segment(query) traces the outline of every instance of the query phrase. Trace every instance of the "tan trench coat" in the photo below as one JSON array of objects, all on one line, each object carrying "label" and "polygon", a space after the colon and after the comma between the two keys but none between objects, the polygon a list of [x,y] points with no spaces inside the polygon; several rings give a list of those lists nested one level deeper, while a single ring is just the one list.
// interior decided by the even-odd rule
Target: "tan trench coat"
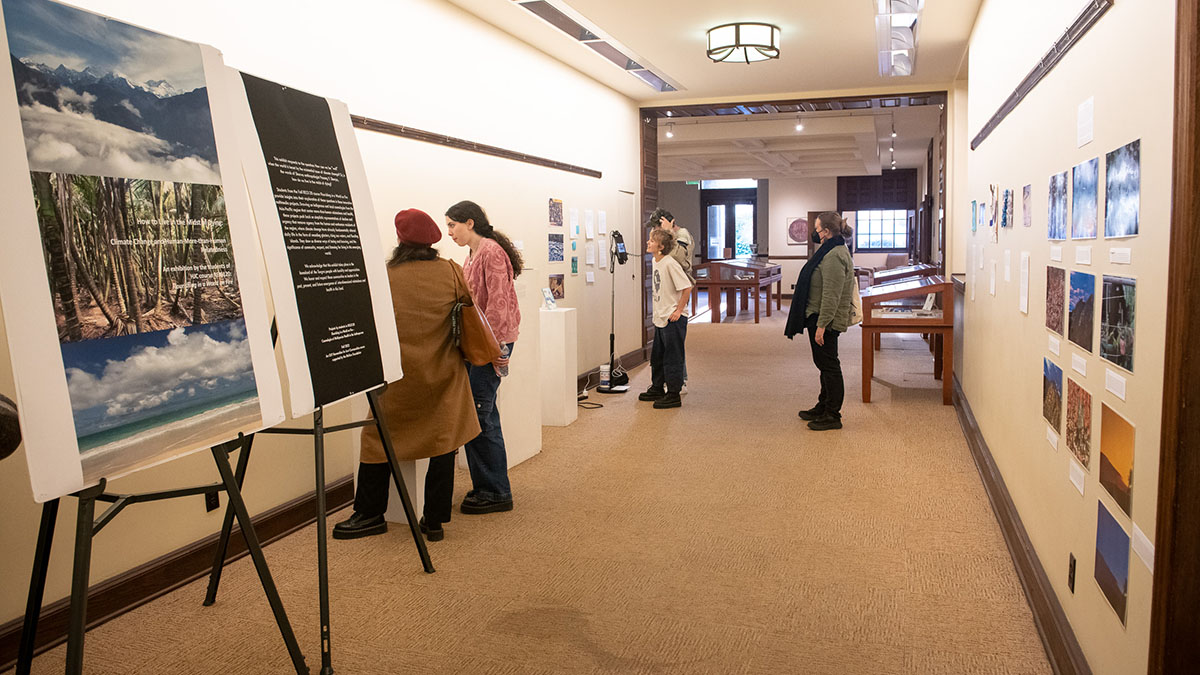
[{"label": "tan trench coat", "polygon": [[[450,312],[456,300],[455,277],[462,296],[469,295],[461,267],[454,262],[440,258],[429,261],[411,261],[387,268],[402,359],[403,379],[390,384],[380,398],[385,419],[398,459],[402,461],[437,456],[453,451],[478,435],[480,431],[466,367],[461,353],[451,340]],[[386,463],[386,457],[376,427],[368,426],[363,429],[360,461],[364,463]]]}]

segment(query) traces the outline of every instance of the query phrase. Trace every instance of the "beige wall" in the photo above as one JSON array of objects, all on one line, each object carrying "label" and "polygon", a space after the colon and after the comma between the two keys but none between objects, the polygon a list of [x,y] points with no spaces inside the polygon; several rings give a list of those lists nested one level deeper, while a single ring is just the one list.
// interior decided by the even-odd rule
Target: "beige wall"
[{"label": "beige wall", "polygon": [[[440,222],[447,206],[463,198],[480,202],[498,227],[523,244],[531,269],[517,281],[523,317],[512,373],[499,398],[510,454],[526,457],[541,448],[539,416],[522,413],[539,409],[538,308],[548,272],[568,274],[566,306],[579,307],[579,368],[587,369],[608,358],[610,277],[607,271],[581,265],[579,277],[569,277],[569,264],[547,264],[547,199],[562,198],[568,208],[606,210],[609,229],[620,229],[637,253],[638,125],[636,104],[454,7],[438,0],[375,0],[354,3],[352,12],[335,3],[213,0],[200,13],[176,3],[131,3],[118,0],[78,0],[75,4],[168,34],[215,45],[233,67],[348,103],[350,112],[601,170],[602,180],[371,133],[357,132],[377,211],[381,241],[393,245],[392,215],[402,207],[425,209]],[[97,538],[91,579],[98,582],[214,532],[220,526],[219,513],[204,514],[201,497],[131,508]],[[0,506],[6,515],[0,528],[0,578],[13,581],[0,586],[0,623],[21,615],[38,520],[21,452],[5,461],[0,479]],[[264,439],[257,447],[245,491],[252,512],[259,512],[313,490],[311,448],[304,440]],[[135,492],[214,480],[215,473],[209,453],[199,453],[116,481],[113,490]],[[628,352],[640,346],[639,269],[636,256],[617,273],[617,352]],[[74,500],[67,500],[60,521],[47,598],[49,602],[68,594]],[[343,434],[327,445],[329,479],[350,475],[356,459],[350,435]],[[9,360],[0,356],[0,391],[14,391]],[[327,419],[350,419],[349,405],[327,414]],[[461,260],[467,252],[448,243],[441,250]],[[596,284],[585,285],[585,269],[596,270]]]},{"label": "beige wall", "polygon": [[[955,209],[964,210],[971,199],[987,200],[989,182],[1019,191],[1026,183],[1033,186],[1033,227],[1002,230],[998,244],[991,244],[985,227],[972,236],[968,218],[953,223],[963,244],[950,249],[964,257],[976,288],[967,292],[964,388],[1031,540],[1094,671],[1100,675],[1146,672],[1152,582],[1149,566],[1132,554],[1128,588],[1128,625],[1123,627],[1093,580],[1098,499],[1129,534],[1135,525],[1154,538],[1166,309],[1166,260],[1170,207],[1174,34],[1174,3],[1165,0],[1119,1],[976,151],[969,151],[967,191],[953,196]],[[1051,250],[1046,238],[1048,176],[1100,156],[1138,138],[1142,140],[1140,235],[1126,240],[1103,239],[1103,179],[1100,190],[1100,239],[1063,243],[1063,268],[1101,274],[1137,277],[1135,374],[1129,375],[1125,402],[1105,391],[1106,361],[1062,340],[1061,357],[1049,354],[1045,327],[1045,272]],[[976,134],[1017,84],[1079,13],[1082,4],[1076,1],[988,0],[983,5],[970,44],[968,134]],[[1068,480],[1069,454],[1064,441],[1056,452],[1048,443],[1041,415],[1042,357],[1048,357],[1093,395],[1092,461],[1082,497]],[[1136,425],[1132,520],[1123,515],[1098,482],[1101,401]],[[1076,143],[1077,105],[1095,96],[1095,140],[1079,149]],[[1017,262],[1021,251],[1031,252],[1030,314],[1018,312]],[[1132,248],[1132,265],[1109,264],[1109,247]],[[1078,558],[1075,593],[1067,589],[1068,555]],[[987,273],[992,261],[999,261],[996,296],[989,294]],[[1013,275],[1011,283],[1003,282],[1003,253],[1012,250]],[[1078,247],[1091,245],[1093,265],[1075,264]],[[1072,355],[1086,357],[1087,377],[1071,371]],[[980,249],[985,262],[983,271],[977,267]]]}]

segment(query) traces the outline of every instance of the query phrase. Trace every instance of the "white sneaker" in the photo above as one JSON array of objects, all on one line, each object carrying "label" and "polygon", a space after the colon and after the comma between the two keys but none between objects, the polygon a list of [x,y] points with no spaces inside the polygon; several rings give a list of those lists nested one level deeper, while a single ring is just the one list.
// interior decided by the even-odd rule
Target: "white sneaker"
[{"label": "white sneaker", "polygon": [[687,382],[685,379],[680,391],[680,395],[685,395],[688,393]]}]

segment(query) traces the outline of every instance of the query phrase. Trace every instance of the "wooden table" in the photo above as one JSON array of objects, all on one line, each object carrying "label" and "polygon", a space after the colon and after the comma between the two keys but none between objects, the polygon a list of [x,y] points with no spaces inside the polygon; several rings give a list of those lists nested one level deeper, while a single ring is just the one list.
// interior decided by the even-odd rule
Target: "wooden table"
[{"label": "wooden table", "polygon": [[767,301],[766,316],[771,316],[771,285],[776,285],[776,308],[782,310],[782,274],[780,265],[751,259],[730,259],[699,264],[694,267],[696,286],[692,295],[692,314],[696,312],[697,295],[695,291],[701,288],[707,289],[712,323],[721,323],[721,291],[726,293],[728,317],[736,316],[738,303],[737,294],[742,292],[741,309],[748,309],[750,291],[754,292],[755,323],[760,323],[760,304],[762,288],[766,288]]},{"label": "wooden table", "polygon": [[[862,363],[863,376],[862,391],[863,402],[870,402],[874,362],[875,343],[880,333],[915,333],[928,334],[933,348],[935,379],[942,379],[943,404],[952,404],[954,304],[951,297],[952,283],[941,276],[933,275],[898,283],[873,286],[862,293],[863,312]],[[883,303],[926,296],[931,293],[940,295],[940,307],[929,312],[905,307],[882,307]]]}]

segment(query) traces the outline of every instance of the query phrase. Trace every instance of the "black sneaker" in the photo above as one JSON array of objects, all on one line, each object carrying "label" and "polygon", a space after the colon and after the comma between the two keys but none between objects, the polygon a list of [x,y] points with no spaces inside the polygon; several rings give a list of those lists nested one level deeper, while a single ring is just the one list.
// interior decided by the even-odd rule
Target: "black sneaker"
[{"label": "black sneaker", "polygon": [[419,529],[428,541],[439,541],[444,539],[444,529],[441,524],[429,524],[423,516],[419,521]]},{"label": "black sneaker", "polygon": [[350,518],[335,525],[332,534],[333,538],[343,540],[363,537],[386,533],[387,525],[383,515],[371,517],[355,512]]},{"label": "black sneaker", "polygon": [[809,429],[817,431],[840,429],[843,427],[840,417],[835,417],[827,415],[812,421],[807,425]]},{"label": "black sneaker", "polygon": [[485,501],[471,497],[464,499],[460,506],[460,511],[465,514],[484,514],[488,513],[509,511],[513,510],[513,502],[511,499],[499,501]]},{"label": "black sneaker", "polygon": [[798,412],[798,415],[802,420],[811,421],[817,420],[824,416],[824,408],[819,404],[808,410],[802,410]]},{"label": "black sneaker", "polygon": [[640,394],[638,398],[641,401],[657,401],[666,395],[663,389],[652,386]]},{"label": "black sneaker", "polygon": [[655,409],[678,408],[682,406],[680,394],[677,392],[672,393],[668,392],[658,399],[654,401],[653,406]]}]

